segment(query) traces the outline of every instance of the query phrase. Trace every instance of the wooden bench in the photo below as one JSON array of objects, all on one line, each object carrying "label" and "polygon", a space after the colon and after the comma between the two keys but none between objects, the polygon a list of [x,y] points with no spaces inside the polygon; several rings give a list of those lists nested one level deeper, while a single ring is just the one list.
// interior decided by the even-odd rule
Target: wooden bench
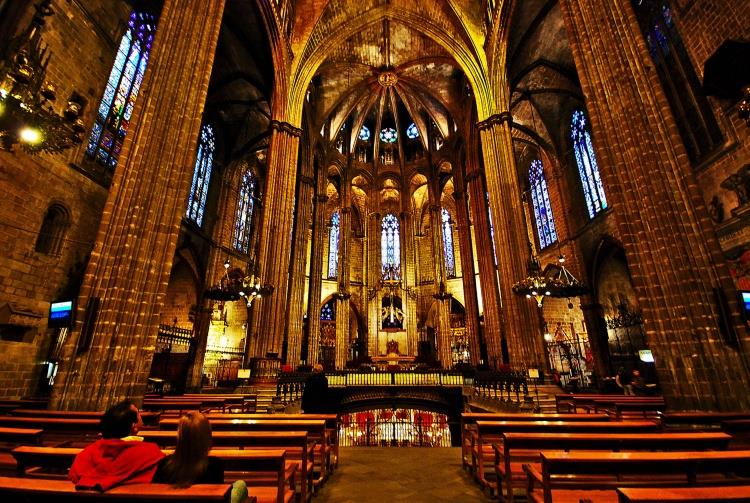
[{"label": "wooden bench", "polygon": [[617,420],[640,419],[659,419],[665,408],[664,402],[652,402],[630,401],[623,402],[617,401],[614,404],[614,410],[608,410],[607,412],[614,415]]},{"label": "wooden bench", "polygon": [[663,425],[666,429],[672,429],[719,428],[723,421],[750,419],[750,412],[665,412],[662,416],[661,420]]},{"label": "wooden bench", "polygon": [[206,411],[215,408],[219,408],[224,412],[226,409],[226,403],[224,399],[171,399],[144,399],[141,409],[148,411],[175,411],[180,414],[192,410],[197,410]]},{"label": "wooden bench", "polygon": [[[100,420],[105,412],[97,411],[69,411],[49,410],[27,409],[14,409],[11,413],[12,416],[21,417],[43,418],[66,419],[93,419]],[[160,418],[160,414],[155,412],[145,412],[141,412],[141,417],[145,425],[157,425]]]},{"label": "wooden bench", "polygon": [[750,485],[743,485],[739,486],[684,487],[674,488],[618,488],[617,492],[620,503],[660,503],[666,501],[676,501],[688,503],[719,503],[746,502],[750,501]]},{"label": "wooden bench", "polygon": [[[477,421],[477,442],[473,449],[473,461],[475,468],[475,477],[483,488],[490,488],[491,492],[497,488],[495,481],[489,480],[486,476],[485,465],[494,460],[494,450],[491,444],[501,442],[503,434],[512,432],[525,433],[640,433],[657,432],[659,428],[658,423],[651,421],[605,422],[539,421],[534,422],[512,421]],[[494,474],[494,463],[491,467]]]},{"label": "wooden bench", "polygon": [[[227,479],[245,478],[248,483],[249,495],[256,497],[258,502],[279,503],[288,503],[294,497],[294,490],[288,487],[289,482],[293,484],[296,467],[290,472],[286,465],[286,451],[281,449],[260,449],[244,450],[212,449],[209,454],[221,459],[224,465],[225,472],[231,472]],[[19,477],[35,474],[46,477],[55,476],[50,470],[59,471],[61,476],[65,476],[76,456],[83,449],[77,448],[58,448],[23,446],[11,451],[17,462]],[[267,485],[268,479],[254,475],[266,473],[273,474],[271,481],[273,485]],[[165,454],[172,454],[172,450],[164,450]],[[257,482],[261,485],[251,485]]]},{"label": "wooden bench", "polygon": [[538,421],[542,420],[551,421],[608,421],[610,417],[606,414],[586,414],[588,415],[570,413],[568,414],[537,414],[515,413],[461,413],[461,425],[460,429],[462,437],[462,466],[473,471],[475,467],[472,460],[472,451],[476,441],[476,421],[480,420],[487,421]]},{"label": "wooden bench", "polygon": [[[541,470],[534,465],[524,464],[528,482],[527,493],[528,501],[550,503],[578,502],[582,499],[594,499],[598,502],[617,501],[616,487],[663,487],[693,485],[748,483],[748,479],[730,478],[726,475],[750,463],[750,451],[668,452],[610,452],[606,453],[586,452],[552,452],[542,451],[541,456]],[[703,476],[699,483],[698,474]]]},{"label": "wooden bench", "polygon": [[41,418],[30,417],[0,416],[0,428],[39,429],[43,430],[42,437],[42,443],[89,443],[96,438],[100,430],[100,421],[96,419]]},{"label": "wooden bench", "polygon": [[[313,457],[314,466],[318,469],[318,476],[314,478],[315,488],[327,480],[331,449],[327,444],[326,435],[326,420],[307,420],[237,419],[221,419],[215,420],[211,418],[210,423],[215,436],[217,432],[228,431],[238,432],[245,431],[306,431],[311,439],[316,439],[315,455]],[[160,430],[176,430],[180,419],[167,418],[160,421]]]},{"label": "wooden bench", "polygon": [[559,414],[563,412],[570,413],[595,412],[593,403],[597,400],[609,400],[626,401],[631,400],[642,401],[647,400],[663,402],[663,397],[659,396],[653,397],[636,396],[616,394],[559,394],[555,396],[556,404],[556,409]]},{"label": "wooden bench", "polygon": [[303,421],[312,420],[324,420],[326,423],[326,433],[327,443],[332,452],[332,458],[329,464],[330,469],[338,467],[339,453],[339,418],[338,414],[290,414],[286,413],[278,414],[259,413],[241,414],[230,414],[212,413],[207,415],[210,421],[217,420],[248,419],[255,420],[299,420]]},{"label": "wooden bench", "polygon": [[506,502],[513,500],[513,488],[522,488],[526,478],[522,467],[522,463],[532,463],[538,465],[541,451],[574,451],[578,450],[597,451],[621,451],[626,450],[665,451],[684,450],[688,451],[705,450],[723,450],[728,447],[731,437],[723,433],[604,433],[503,433],[501,444],[492,444],[495,451],[495,471],[497,478],[497,485],[502,488],[502,496]]},{"label": "wooden bench", "polygon": [[242,413],[255,413],[257,405],[257,394],[211,394],[187,393],[178,396],[180,397],[189,399],[204,398],[221,398],[225,400],[227,410],[228,409],[239,408]]},{"label": "wooden bench", "polygon": [[42,429],[16,428],[0,427],[0,442],[4,443],[34,445],[41,445],[41,438],[43,431]]},{"label": "wooden bench", "polygon": [[46,480],[9,477],[0,477],[0,498],[8,502],[22,501],[28,503],[72,503],[82,501],[99,502],[122,501],[145,503],[156,503],[166,501],[188,501],[192,503],[229,503],[231,495],[231,485],[225,484],[206,484],[194,485],[188,488],[180,489],[167,484],[134,484],[117,487],[103,493],[98,491],[82,491],[76,490],[72,482],[65,480]]},{"label": "wooden bench", "polygon": [[[217,448],[254,449],[272,449],[283,448],[287,454],[287,468],[299,471],[300,490],[299,488],[300,501],[304,502],[310,499],[313,491],[313,447],[316,439],[311,442],[308,438],[307,431],[294,431],[280,432],[276,431],[264,432],[234,432],[220,431],[212,433],[212,445]],[[162,448],[175,448],[177,439],[176,431],[144,431],[139,434],[147,441],[154,442]]]}]

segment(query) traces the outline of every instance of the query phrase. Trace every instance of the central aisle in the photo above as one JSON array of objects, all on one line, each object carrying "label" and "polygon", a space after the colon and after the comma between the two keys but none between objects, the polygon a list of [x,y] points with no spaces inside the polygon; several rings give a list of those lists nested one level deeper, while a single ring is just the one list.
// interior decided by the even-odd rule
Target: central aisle
[{"label": "central aisle", "polygon": [[482,493],[478,485],[473,482],[469,473],[462,469],[460,448],[394,448],[342,447],[340,451],[341,460],[339,467],[317,496],[313,498],[313,503],[381,503],[391,501],[418,502],[490,502],[495,500]]}]

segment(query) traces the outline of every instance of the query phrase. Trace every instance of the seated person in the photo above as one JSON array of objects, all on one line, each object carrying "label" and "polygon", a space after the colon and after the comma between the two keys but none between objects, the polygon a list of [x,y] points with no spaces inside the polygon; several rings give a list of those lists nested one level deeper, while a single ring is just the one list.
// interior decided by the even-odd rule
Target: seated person
[{"label": "seated person", "polygon": [[146,442],[136,435],[142,423],[139,411],[130,401],[124,401],[115,405],[105,412],[101,420],[101,439],[83,449],[76,457],[69,472],[68,476],[78,489],[96,489],[104,491],[123,484],[149,483],[153,477],[158,463],[164,456],[157,444]]},{"label": "seated person", "polygon": [[[188,487],[194,484],[219,484],[224,483],[224,468],[221,459],[208,455],[211,447],[211,430],[209,422],[203,414],[197,411],[191,411],[181,417],[178,426],[176,447],[174,453],[162,459],[159,463],[153,478],[153,483],[167,483],[179,487]],[[233,486],[231,503],[238,503],[247,499],[247,488],[244,481],[236,481]]]}]

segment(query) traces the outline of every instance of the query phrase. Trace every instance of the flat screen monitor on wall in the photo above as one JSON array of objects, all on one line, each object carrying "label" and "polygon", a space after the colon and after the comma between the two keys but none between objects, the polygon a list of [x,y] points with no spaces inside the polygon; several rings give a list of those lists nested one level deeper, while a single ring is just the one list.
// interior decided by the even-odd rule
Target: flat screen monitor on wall
[{"label": "flat screen monitor on wall", "polygon": [[57,328],[70,327],[72,322],[73,310],[73,301],[61,301],[57,302],[52,302],[50,306],[50,311],[48,323],[48,326],[52,328]]}]

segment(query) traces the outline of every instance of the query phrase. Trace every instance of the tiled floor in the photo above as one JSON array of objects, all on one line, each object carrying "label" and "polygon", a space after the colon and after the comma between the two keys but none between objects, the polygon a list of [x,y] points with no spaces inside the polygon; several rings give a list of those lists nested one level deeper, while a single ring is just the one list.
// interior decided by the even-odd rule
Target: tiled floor
[{"label": "tiled floor", "polygon": [[391,501],[400,502],[449,502],[456,503],[497,501],[482,493],[478,486],[462,468],[460,448],[382,448],[351,447],[340,449],[341,461],[337,470],[314,499],[312,503],[387,503]]}]

